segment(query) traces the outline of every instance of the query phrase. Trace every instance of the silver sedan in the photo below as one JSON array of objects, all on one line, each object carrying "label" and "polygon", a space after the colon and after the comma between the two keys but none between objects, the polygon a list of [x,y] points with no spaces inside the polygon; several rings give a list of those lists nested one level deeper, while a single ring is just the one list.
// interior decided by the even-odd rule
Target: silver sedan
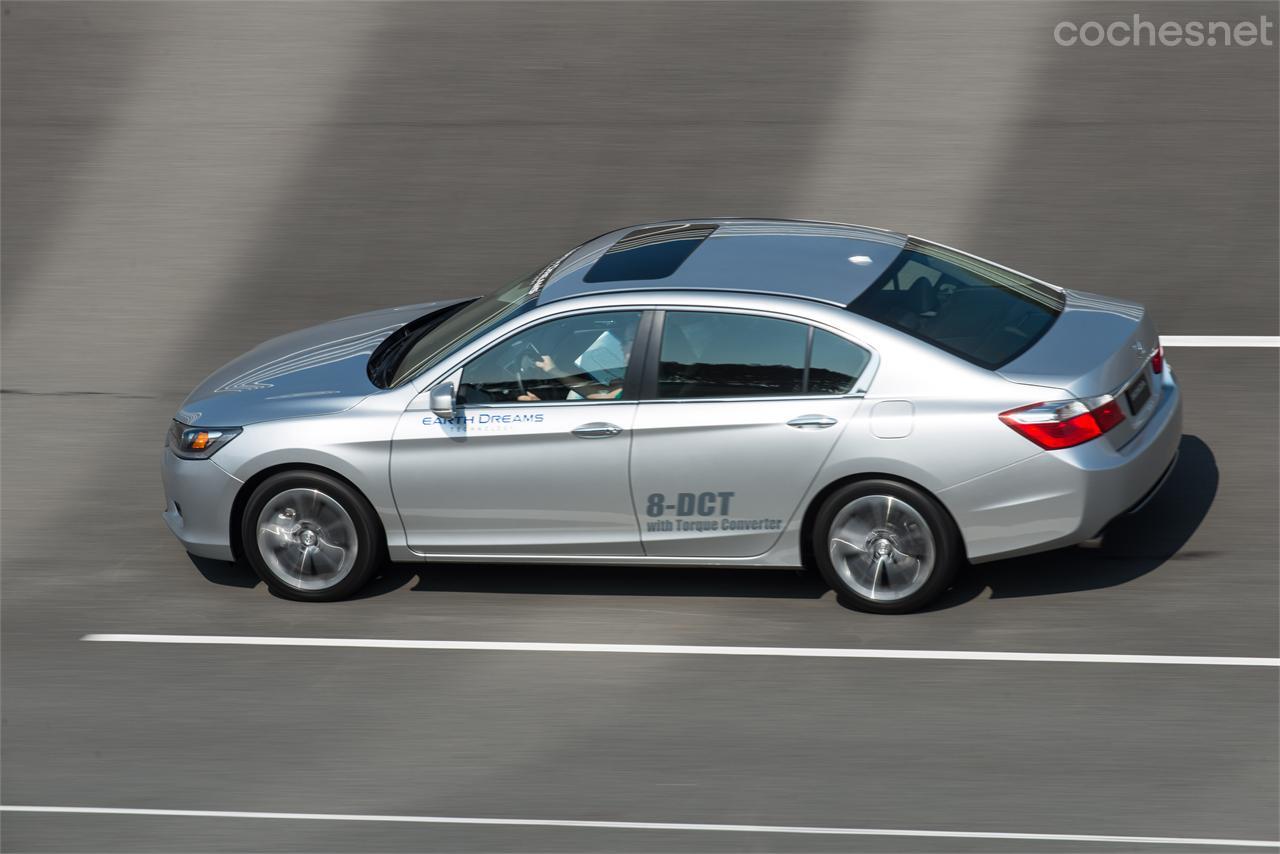
[{"label": "silver sedan", "polygon": [[170,428],[164,453],[165,521],[190,553],[249,563],[274,592],[296,599],[329,600],[354,594],[388,561],[706,565],[817,569],[845,603],[868,612],[907,612],[924,606],[948,588],[961,566],[1096,540],[1112,519],[1143,504],[1174,465],[1181,432],[1181,397],[1148,314],[1137,304],[1053,286],[969,254],[900,233],[829,223],[723,219],[661,223],[606,233],[491,296],[401,307],[350,317],[268,341],[215,372],[187,398]]}]

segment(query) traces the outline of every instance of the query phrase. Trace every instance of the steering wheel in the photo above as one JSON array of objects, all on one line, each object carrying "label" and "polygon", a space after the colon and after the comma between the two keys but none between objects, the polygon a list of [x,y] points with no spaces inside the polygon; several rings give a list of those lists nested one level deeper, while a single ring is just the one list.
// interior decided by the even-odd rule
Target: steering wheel
[{"label": "steering wheel", "polygon": [[531,342],[525,342],[514,359],[515,369],[514,373],[520,395],[526,394],[525,373],[535,366],[535,363],[543,357],[541,351]]}]

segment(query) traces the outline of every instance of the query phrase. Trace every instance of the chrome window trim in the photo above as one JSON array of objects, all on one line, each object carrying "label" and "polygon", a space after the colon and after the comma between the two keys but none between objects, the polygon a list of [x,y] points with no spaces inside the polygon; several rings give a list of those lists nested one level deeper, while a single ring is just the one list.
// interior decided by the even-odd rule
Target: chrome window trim
[{"label": "chrome window trim", "polygon": [[785,401],[812,401],[816,402],[849,399],[864,399],[866,395],[860,392],[840,395],[800,396],[765,396],[761,395],[734,397],[671,398],[662,398],[656,399],[644,398],[632,402],[639,403],[673,404],[684,403],[747,403]]},{"label": "chrome window trim", "polygon": [[806,401],[816,402],[847,399],[865,399],[866,393],[857,391],[839,395],[792,395],[766,396],[760,395],[728,397],[682,398],[647,398],[623,400],[567,400],[545,401],[520,401],[489,403],[471,405],[466,409],[480,409],[542,406],[551,403],[559,405],[608,405],[652,403],[664,404],[705,403],[741,403],[787,401],[801,402]]},{"label": "chrome window trim", "polygon": [[641,401],[630,399],[596,399],[592,400],[585,399],[581,400],[520,401],[492,402],[465,406],[465,410],[500,409],[514,407],[536,407],[550,404],[575,406],[580,405],[635,405]]}]

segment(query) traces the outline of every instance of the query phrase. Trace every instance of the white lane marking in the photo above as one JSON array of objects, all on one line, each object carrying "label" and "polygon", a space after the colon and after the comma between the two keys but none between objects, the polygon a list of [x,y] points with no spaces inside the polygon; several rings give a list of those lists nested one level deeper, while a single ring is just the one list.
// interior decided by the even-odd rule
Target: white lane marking
[{"label": "white lane marking", "polygon": [[1164,347],[1203,347],[1248,348],[1273,348],[1280,347],[1280,336],[1210,336],[1188,335],[1162,335],[1159,340]]},{"label": "white lane marking", "polygon": [[1079,842],[1280,848],[1280,841],[1265,840],[1073,834],[925,830],[800,826],[620,821],[351,814],[334,814],[175,809],[2,805],[0,811],[34,813],[93,814],[207,818],[275,819],[324,821],[475,825],[685,831],[853,836],[917,837]]},{"label": "white lane marking", "polygon": [[1228,666],[1280,667],[1280,658],[1152,655],[1126,655],[882,649],[721,646],[579,643],[460,641],[301,637],[227,636],[92,633],[83,636],[81,640],[93,642],[174,644],[410,649],[583,653],[609,653],[878,659],[894,659],[1129,664],[1166,664]]}]

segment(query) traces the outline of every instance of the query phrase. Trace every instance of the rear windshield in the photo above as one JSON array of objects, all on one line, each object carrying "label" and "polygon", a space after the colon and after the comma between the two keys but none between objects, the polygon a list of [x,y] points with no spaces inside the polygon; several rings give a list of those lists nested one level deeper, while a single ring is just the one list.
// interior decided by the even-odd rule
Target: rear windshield
[{"label": "rear windshield", "polygon": [[907,333],[973,363],[991,369],[1002,366],[1032,346],[1052,325],[1065,306],[1062,293],[1031,279],[946,248],[913,239],[879,279],[848,306],[851,311]]}]

